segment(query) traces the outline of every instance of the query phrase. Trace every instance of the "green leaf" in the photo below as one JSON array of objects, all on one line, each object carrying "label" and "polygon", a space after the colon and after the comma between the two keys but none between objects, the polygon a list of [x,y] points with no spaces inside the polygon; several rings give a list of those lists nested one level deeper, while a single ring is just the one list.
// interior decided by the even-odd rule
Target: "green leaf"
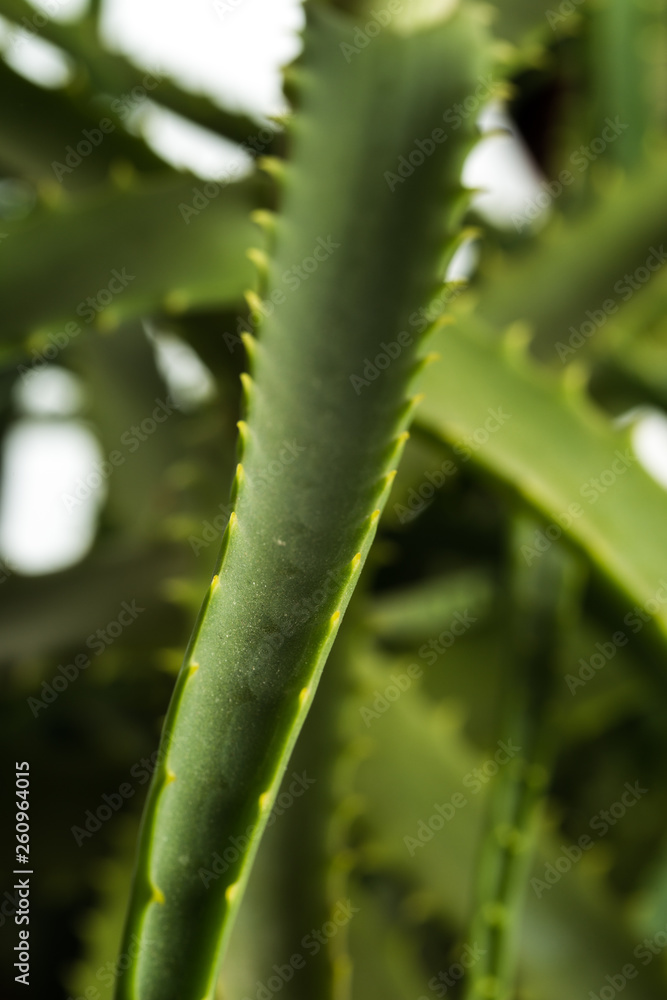
[{"label": "green leaf", "polygon": [[[482,770],[498,749],[496,744],[477,754],[462,737],[456,711],[446,701],[433,708],[413,685],[363,733],[367,733],[372,749],[358,769],[355,788],[364,801],[368,830],[359,851],[366,866],[417,880],[425,910],[459,929],[462,941],[482,945],[481,939],[469,937],[468,924],[484,812],[492,782],[500,779],[499,774],[482,783],[474,769]],[[564,996],[584,996],[604,986],[606,973],[613,974],[627,961],[632,961],[636,939],[627,926],[617,896],[611,894],[599,876],[599,860],[591,850],[552,887],[539,893],[530,885],[520,931],[519,980],[527,995],[556,1000]],[[360,707],[372,704],[373,690],[385,688],[397,666],[397,660],[367,654],[356,661]],[[543,822],[538,832],[538,847],[530,876],[544,880],[545,866],[562,856],[562,834]],[[626,985],[625,992],[635,1000],[656,1000],[664,992],[657,964]],[[500,737],[508,745],[517,734],[501,730]]]},{"label": "green leaf", "polygon": [[408,587],[378,595],[373,602],[366,619],[368,626],[385,641],[398,644],[417,643],[439,633],[450,624],[452,618],[457,612],[483,616],[488,614],[493,597],[492,583],[488,576],[479,571],[466,571],[459,574],[433,578]]},{"label": "green leaf", "polygon": [[667,225],[664,159],[657,159],[642,169],[641,174],[625,181],[618,180],[601,192],[596,204],[583,215],[570,221],[557,218],[524,250],[492,270],[478,285],[478,307],[475,316],[499,331],[517,320],[526,323],[534,336],[532,348],[539,357],[558,366],[585,352],[587,344],[594,342],[607,322],[612,322],[619,310],[636,294],[641,298],[645,278],[634,278],[635,269],[645,266],[649,256],[652,281],[664,262],[664,236]]},{"label": "green leaf", "polygon": [[195,202],[202,207],[189,214],[196,191],[205,185],[194,178],[170,176],[149,185],[140,183],[125,189],[107,188],[102,192],[59,201],[54,207],[41,207],[24,220],[2,223],[7,236],[0,245],[3,263],[0,280],[5,340],[11,345],[40,327],[47,328],[30,340],[33,358],[52,360],[70,341],[92,327],[113,327],[123,320],[165,309],[203,308],[241,302],[244,291],[255,284],[254,271],[244,252],[257,239],[247,213],[256,205],[257,187],[251,182],[223,187],[211,184],[211,197]]},{"label": "green leaf", "polygon": [[[508,336],[503,342],[451,326],[438,329],[429,342],[446,360],[428,367],[422,376],[426,398],[419,411],[420,424],[446,442],[464,449],[462,453],[537,511],[549,522],[546,528],[553,538],[564,536],[585,552],[599,573],[618,594],[628,615],[639,605],[651,629],[667,640],[667,553],[655,540],[662,537],[667,519],[667,493],[638,465],[629,429],[617,430],[586,398],[581,387],[540,370]],[[549,548],[550,538],[543,534],[523,551],[528,563],[540,558],[540,546]]]},{"label": "green leaf", "polygon": [[[118,1000],[202,1000],[213,995],[219,961],[279,784],[386,501],[412,406],[406,395],[416,363],[414,337],[407,333],[389,349],[394,360],[371,385],[361,382],[366,361],[407,328],[409,314],[439,284],[444,250],[457,232],[460,168],[470,140],[461,130],[429,148],[413,180],[386,179],[442,122],[443,110],[472,92],[485,65],[478,23],[464,12],[420,34],[397,36],[386,30],[358,58],[345,58],[356,24],[344,16],[314,11],[310,16],[303,63],[296,72],[301,81],[299,114],[294,124],[294,154],[285,171],[284,213],[277,225],[275,261],[269,266],[276,306],[263,323],[259,344],[250,343],[255,379],[245,381],[250,413],[241,433],[243,463],[232,492],[235,509],[224,540],[219,570],[206,597],[166,720],[162,764],[155,776],[144,820],[134,892],[126,934],[140,937],[139,954],[119,985]],[[206,886],[202,875],[232,842],[243,845],[224,876]]]},{"label": "green leaf", "polygon": [[[36,183],[62,184],[66,190],[75,190],[107,181],[112,164],[125,163],[141,170],[167,170],[166,164],[143,143],[115,123],[112,131],[101,131],[99,125],[104,116],[98,107],[96,111],[86,107],[84,102],[62,90],[47,90],[25,79],[0,60],[0,89],[4,97],[0,114],[0,163],[4,171]],[[70,157],[71,166],[65,162],[69,154],[67,147],[77,145],[88,142],[86,131],[94,136],[97,145],[77,163]]]},{"label": "green leaf", "polygon": [[562,729],[560,718],[569,695],[564,689],[559,671],[567,652],[565,637],[577,620],[583,576],[571,552],[561,544],[553,545],[538,562],[528,565],[521,552],[524,543],[531,543],[536,524],[532,517],[517,516],[514,521],[511,537],[512,559],[506,612],[511,623],[508,632],[509,655],[503,669],[505,688],[500,732],[510,734],[518,749],[513,757],[501,762],[497,775],[490,778],[487,811],[477,869],[476,910],[469,937],[480,944],[484,954],[467,975],[466,996],[471,1000],[492,994],[500,1000],[511,998],[516,990],[517,964],[520,953],[520,931],[524,915],[530,871],[536,848],[544,805]]},{"label": "green leaf", "polygon": [[[176,642],[180,631],[178,618],[160,597],[160,587],[166,579],[192,575],[195,571],[191,549],[170,544],[129,546],[116,538],[114,546],[100,545],[76,566],[54,573],[31,577],[13,574],[2,583],[3,600],[0,609],[0,626],[3,636],[0,662],[4,667],[16,661],[45,659],[50,651],[75,648],[90,634],[117,615],[122,601],[133,596],[141,606],[149,606],[164,619],[169,618],[173,634],[160,633],[162,643]],[[147,643],[143,621],[135,626]]]}]

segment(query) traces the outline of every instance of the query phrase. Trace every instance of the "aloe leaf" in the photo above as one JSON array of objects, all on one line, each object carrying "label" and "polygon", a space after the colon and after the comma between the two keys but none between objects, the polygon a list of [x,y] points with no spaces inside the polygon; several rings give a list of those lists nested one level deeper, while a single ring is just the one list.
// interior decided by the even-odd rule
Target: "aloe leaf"
[{"label": "aloe leaf", "polygon": [[358,911],[355,915],[350,927],[352,961],[354,965],[354,975],[351,993],[335,995],[335,1000],[403,1000],[408,997],[425,1000],[428,989],[415,942],[398,928],[388,912],[387,902],[385,898],[375,896],[365,888],[355,884],[352,893],[352,903]]},{"label": "aloe leaf", "polygon": [[[98,125],[104,116],[85,107],[85,103],[62,91],[47,90],[25,79],[0,60],[0,89],[4,97],[0,115],[0,163],[6,172],[37,183],[62,184],[64,188],[74,190],[106,181],[112,164],[122,162],[141,170],[167,170],[166,165],[144,142],[116,125],[111,132],[101,132]],[[95,130],[101,138],[98,146],[75,167],[70,168],[64,161],[68,155],[67,146],[87,141],[83,130]]]},{"label": "aloe leaf", "polygon": [[[645,278],[639,281],[634,276],[635,269],[645,266],[649,256],[653,282],[664,261],[664,242],[667,223],[665,192],[665,160],[657,158],[631,180],[613,185],[603,192],[594,207],[572,221],[556,220],[528,247],[479,283],[477,317],[499,330],[516,321],[525,322],[534,334],[533,349],[543,360],[559,365],[585,353],[587,345],[601,335],[596,330],[615,320],[617,312],[635,295],[642,297]],[[593,325],[592,333],[575,337],[571,346],[570,339],[584,324]],[[610,301],[609,312],[602,306]],[[622,133],[616,141],[624,142]],[[595,311],[592,318],[586,310]]]},{"label": "aloe leaf", "polygon": [[[221,188],[214,184],[211,199],[186,222],[179,206],[192,204],[198,184],[196,179],[172,175],[148,185],[141,183],[122,189],[112,187],[76,198],[64,198],[54,206],[40,206],[28,218],[3,223],[2,266],[0,273],[0,298],[3,303],[5,340],[11,345],[31,333],[32,359],[54,358],[70,341],[92,327],[113,327],[121,321],[164,309],[203,308],[241,302],[244,290],[254,283],[254,270],[244,251],[257,239],[247,213],[257,204],[257,187],[251,182]],[[36,286],[40,288],[40,296],[31,293]]]},{"label": "aloe leaf", "polygon": [[[527,40],[534,40],[541,34],[547,34],[548,23],[546,15],[553,4],[548,0],[494,0],[493,4],[487,7],[485,16],[492,27],[495,36],[514,45]],[[450,0],[412,0],[411,4],[384,5],[383,15],[392,14],[393,25],[399,29],[406,26],[413,27],[439,21],[451,8]],[[354,11],[362,22],[377,22],[378,6],[374,0],[334,0],[337,6]]]},{"label": "aloe leaf", "polygon": [[[366,731],[373,748],[358,769],[355,788],[364,801],[368,832],[359,849],[366,866],[416,878],[432,911],[461,931],[461,940],[482,946],[480,939],[470,941],[468,930],[469,904],[477,870],[477,851],[490,783],[483,784],[475,777],[474,768],[482,769],[498,749],[497,744],[477,754],[462,736],[456,711],[445,701],[437,707],[430,705],[413,685]],[[565,996],[585,996],[605,985],[605,976],[631,959],[637,940],[628,927],[618,899],[603,885],[593,857],[575,866],[551,891],[539,897],[530,887],[520,930],[519,981],[526,994],[552,1000]],[[360,706],[371,704],[373,689],[383,689],[398,666],[395,660],[368,654],[357,662]],[[562,854],[562,836],[541,822],[532,876],[543,879],[546,864]],[[657,967],[625,985],[627,995],[636,1000],[657,1000],[664,991]],[[443,807],[466,800],[442,826],[435,805]],[[422,830],[423,842],[406,844],[410,836],[416,841],[420,820],[426,825],[433,815],[433,830]],[[516,734],[505,732],[501,738],[508,744]]]},{"label": "aloe leaf", "polygon": [[[196,568],[191,551],[171,544],[132,546],[116,541],[112,549],[102,544],[77,565],[62,571],[33,577],[22,577],[14,573],[2,583],[3,600],[0,609],[0,627],[3,637],[0,660],[3,667],[20,660],[36,660],[47,657],[50,650],[76,647],[80,640],[115,617],[122,602],[130,596],[136,599],[138,604],[160,611],[160,588],[165,579],[192,575]],[[148,624],[144,633],[144,620],[140,618],[135,626],[145,643],[155,620]],[[179,629],[173,634],[162,634],[161,642],[176,641]],[[174,616],[171,609],[167,609],[173,624]]]},{"label": "aloe leaf", "polygon": [[495,35],[515,45],[522,46],[532,43],[531,48],[526,49],[535,53],[534,45],[541,43],[551,40],[551,31],[555,30],[560,31],[564,24],[564,18],[555,19],[554,15],[560,14],[559,7],[549,0],[494,0],[493,7],[492,22]]},{"label": "aloe leaf", "polygon": [[509,609],[511,660],[503,673],[507,685],[500,732],[509,733],[521,749],[504,764],[490,786],[477,878],[477,907],[469,938],[479,943],[484,953],[480,961],[472,966],[466,981],[466,996],[471,1000],[491,994],[499,1000],[507,1000],[514,994],[517,962],[520,952],[520,932],[532,859],[536,848],[542,810],[558,745],[556,713],[566,697],[557,668],[565,650],[564,635],[577,616],[582,576],[571,553],[561,545],[553,545],[537,563],[528,565],[520,552],[523,543],[530,544],[537,524],[531,517],[516,517],[512,533],[512,565]]},{"label": "aloe leaf", "polygon": [[421,641],[445,629],[455,614],[468,613],[475,617],[488,615],[493,597],[492,583],[488,576],[480,571],[469,571],[431,579],[377,596],[373,601],[366,619],[368,627],[384,640],[391,643],[403,645]]},{"label": "aloe leaf", "polygon": [[609,114],[618,116],[630,126],[626,141],[613,146],[610,151],[612,159],[625,169],[631,170],[642,163],[649,126],[660,127],[650,95],[656,91],[649,86],[650,50],[645,41],[649,32],[659,30],[663,13],[634,1],[618,0],[605,0],[592,16],[591,49],[594,90],[593,111],[602,120]]},{"label": "aloe leaf", "polygon": [[[274,811],[272,824],[263,837],[225,959],[218,989],[231,995],[251,996],[258,991],[246,979],[244,985],[232,979],[234,968],[238,967],[237,948],[245,943],[254,969],[253,982],[267,982],[288,956],[301,955],[296,972],[289,982],[290,1000],[309,1000],[314,996],[326,996],[336,1000],[346,1000],[356,970],[352,969],[347,945],[350,931],[356,920],[340,920],[350,892],[349,875],[355,856],[348,831],[356,816],[352,782],[360,757],[354,716],[352,739],[348,734],[347,699],[350,683],[346,667],[354,655],[358,637],[354,628],[355,612],[352,607],[348,612],[290,762]],[[319,948],[312,931],[327,926],[331,920],[338,930]],[[248,912],[248,904],[255,909],[262,905],[266,944],[257,942],[257,915]],[[357,616],[363,581],[355,592]]]},{"label": "aloe leaf", "polygon": [[590,359],[597,391],[602,394],[605,406],[609,407],[608,398],[615,411],[622,411],[638,405],[653,404],[667,410],[667,360],[665,346],[667,299],[667,273],[664,268],[652,276],[650,283],[628,301],[618,315],[613,315],[590,341]]},{"label": "aloe leaf", "polygon": [[[615,430],[607,418],[588,401],[582,387],[541,370],[510,337],[502,341],[449,327],[439,329],[429,342],[448,360],[425,369],[422,382],[427,395],[418,413],[421,424],[449,444],[455,445],[467,459],[487,472],[544,517],[552,537],[564,536],[586,553],[600,576],[611,584],[629,615],[638,605],[650,632],[667,639],[667,599],[667,559],[663,548],[654,541],[663,535],[667,513],[667,493],[638,465],[629,428]],[[541,558],[539,547],[550,546],[549,537],[539,537],[524,553],[528,562]],[[636,631],[636,625],[625,623],[626,630]]]},{"label": "aloe leaf", "polygon": [[91,879],[95,892],[95,905],[86,912],[80,924],[81,955],[74,966],[65,973],[66,985],[72,996],[84,996],[91,983],[100,983],[98,991],[102,997],[107,992],[115,977],[118,946],[122,933],[125,902],[131,881],[134,843],[138,822],[135,818],[123,817],[123,821],[113,831],[113,849],[110,855],[91,866]]},{"label": "aloe leaf", "polygon": [[[225,535],[219,567],[206,597],[167,716],[163,741],[164,758],[149,795],[125,940],[136,934],[142,945],[119,985],[118,1000],[199,1000],[213,995],[219,961],[286,764],[315,692],[319,676],[373,538],[405,437],[404,429],[413,408],[407,390],[416,366],[414,337],[403,337],[404,347],[376,381],[356,392],[368,356],[375,357],[392,331],[406,330],[410,311],[438,285],[445,245],[456,235],[460,168],[470,140],[463,129],[434,146],[413,182],[390,184],[385,179],[413,149],[416,137],[430,137],[447,107],[471,93],[486,65],[479,23],[464,10],[425,32],[398,36],[386,29],[357,59],[346,60],[342,46],[353,44],[355,22],[339,13],[311,10],[306,38],[292,160],[285,168],[284,216],[278,221],[270,287],[283,295],[263,323],[259,344],[249,343],[255,378],[246,380],[249,414],[241,429],[242,459],[233,490],[234,513]],[[199,872],[210,867],[214,853],[231,844],[242,845],[228,871],[206,889]],[[297,288],[283,277],[303,271]]]}]

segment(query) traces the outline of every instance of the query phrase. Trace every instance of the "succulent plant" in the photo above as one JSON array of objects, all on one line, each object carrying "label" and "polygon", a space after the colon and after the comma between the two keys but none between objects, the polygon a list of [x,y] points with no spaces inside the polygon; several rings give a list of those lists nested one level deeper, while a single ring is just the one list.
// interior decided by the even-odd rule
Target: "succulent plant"
[{"label": "succulent plant", "polygon": [[[508,3],[308,1],[302,53],[284,72],[290,114],[269,126],[188,93],[164,76],[150,79],[156,102],[258,154],[248,177],[206,182],[172,169],[126,126],[122,94],[150,87],[143,72],[99,41],[96,4],[78,22],[45,21],[40,34],[69,53],[75,76],[70,89],[43,90],[0,61],[8,105],[0,114],[0,162],[9,207],[0,221],[4,435],[13,429],[12,388],[55,363],[74,372],[88,393],[85,412],[107,456],[96,476],[107,488],[94,546],[78,565],[42,579],[9,571],[3,582],[9,708],[29,719],[28,736],[8,725],[12,749],[69,769],[76,792],[57,807],[55,859],[72,876],[66,896],[82,927],[82,950],[65,973],[68,990],[95,1000],[217,1000],[222,997],[472,998],[659,997],[664,991],[665,868],[664,657],[667,644],[666,496],[638,447],[646,407],[665,408],[665,107],[660,98],[665,5]],[[479,142],[479,112],[491,100],[508,103],[548,179],[508,229],[491,223],[461,180],[465,160]],[[145,324],[199,355],[215,379],[216,398],[189,408],[175,400]],[[476,245],[481,258],[467,280],[454,277],[458,251]],[[16,24],[35,14],[22,0],[0,0],[0,15]],[[57,657],[67,657],[66,684],[52,685]],[[79,753],[58,747],[61,730]]]}]

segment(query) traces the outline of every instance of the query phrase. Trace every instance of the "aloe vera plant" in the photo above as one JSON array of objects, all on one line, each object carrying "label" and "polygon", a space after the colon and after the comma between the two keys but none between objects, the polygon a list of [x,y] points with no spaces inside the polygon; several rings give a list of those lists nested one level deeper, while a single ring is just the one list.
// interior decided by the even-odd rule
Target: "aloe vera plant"
[{"label": "aloe vera plant", "polygon": [[[136,84],[141,72],[99,40],[96,3],[79,21],[46,23],[43,37],[68,52],[77,86],[47,93],[0,62],[11,107],[0,113],[0,160],[10,209],[0,224],[4,434],[14,429],[13,391],[37,370],[66,367],[89,392],[83,410],[108,457],[96,544],[78,565],[40,580],[10,570],[3,582],[4,663],[26,663],[33,673],[8,672],[9,707],[32,705],[30,736],[8,721],[13,753],[60,761],[57,736],[95,718],[106,746],[67,758],[75,791],[56,825],[81,937],[76,960],[62,974],[72,997],[150,1000],[419,998],[451,995],[490,1000],[624,995],[635,1000],[662,996],[667,973],[658,941],[665,917],[664,655],[667,644],[666,496],[640,459],[638,407],[664,404],[664,129],[655,46],[645,43],[663,8],[624,13],[615,0],[570,15],[541,3],[369,3],[308,0],[301,56],[284,72],[290,109],[246,179],[198,188],[113,117],[113,95]],[[477,116],[490,99],[528,103],[542,86],[557,93],[555,125],[532,139],[547,175],[561,178],[550,221],[511,232],[484,220],[461,180],[464,161],[479,140]],[[163,78],[154,93],[163,106],[243,146],[260,124]],[[219,394],[203,403],[180,405],[154,346],[166,332],[194,350],[209,368]],[[94,126],[103,110],[114,124],[98,153],[55,187],[50,175],[60,140]],[[577,116],[562,96],[573,65],[583,75],[599,122]],[[475,241],[482,253],[470,280],[448,280],[456,252]],[[604,150],[590,140],[618,112],[633,119]],[[117,605],[131,598],[142,607],[136,624],[117,635]],[[33,9],[19,0],[0,0],[0,15],[17,24]],[[104,647],[85,667],[55,668],[95,645]],[[45,132],[26,129],[46,117]]]}]

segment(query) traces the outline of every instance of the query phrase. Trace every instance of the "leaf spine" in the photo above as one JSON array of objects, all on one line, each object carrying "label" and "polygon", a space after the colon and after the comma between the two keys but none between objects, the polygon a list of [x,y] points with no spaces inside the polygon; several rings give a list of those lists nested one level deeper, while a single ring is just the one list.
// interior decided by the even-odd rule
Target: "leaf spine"
[{"label": "leaf spine", "polygon": [[252,211],[250,215],[251,221],[260,227],[263,231],[269,235],[273,235],[276,229],[277,217],[275,213],[264,209],[258,209]]},{"label": "leaf spine", "polygon": [[241,339],[248,358],[251,363],[254,363],[257,353],[258,343],[256,338],[246,331],[241,333]]},{"label": "leaf spine", "polygon": [[302,708],[304,704],[308,701],[310,694],[310,688],[305,687],[300,690],[298,701],[299,699],[299,707]]},{"label": "leaf spine", "polygon": [[286,171],[285,162],[280,158],[272,156],[262,156],[257,159],[257,165],[259,169],[266,173],[274,180],[282,184],[285,178]]},{"label": "leaf spine", "polygon": [[225,891],[225,897],[228,902],[232,903],[238,892],[239,887],[239,883],[238,881],[229,885]]}]

